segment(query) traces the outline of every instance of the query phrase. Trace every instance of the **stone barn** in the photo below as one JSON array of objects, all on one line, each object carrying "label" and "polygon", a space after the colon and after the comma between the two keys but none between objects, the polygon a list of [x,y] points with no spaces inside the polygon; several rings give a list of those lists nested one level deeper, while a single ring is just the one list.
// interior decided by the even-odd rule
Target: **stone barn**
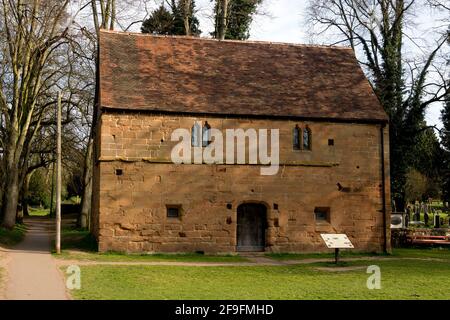
[{"label": "stone barn", "polygon": [[[348,48],[245,41],[221,41],[199,38],[158,36],[102,31],[100,35],[95,120],[93,200],[91,229],[98,240],[100,251],[145,252],[187,252],[228,253],[252,251],[283,252],[318,252],[328,250],[319,236],[323,233],[346,233],[359,251],[390,251],[390,211],[388,118],[362,71],[352,50]],[[213,161],[204,156],[212,144],[216,147]],[[269,169],[267,158],[271,158],[274,171],[264,174],[263,169]],[[215,157],[223,150],[231,151],[231,157]],[[266,157],[262,157],[259,148],[266,142]],[[219,145],[219,133],[223,133],[222,150]],[[238,155],[239,147],[246,151],[243,157]],[[174,159],[174,154],[183,157],[181,161]],[[230,132],[244,134],[229,137]]]}]

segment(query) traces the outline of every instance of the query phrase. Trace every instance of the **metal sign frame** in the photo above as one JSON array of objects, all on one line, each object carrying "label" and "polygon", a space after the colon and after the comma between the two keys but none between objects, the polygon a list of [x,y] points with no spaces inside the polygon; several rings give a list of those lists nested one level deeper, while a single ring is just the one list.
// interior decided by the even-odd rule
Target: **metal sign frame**
[{"label": "metal sign frame", "polygon": [[339,260],[339,250],[342,249],[354,249],[354,247],[350,240],[346,234],[321,234],[321,236],[327,247],[331,249],[335,249],[335,263],[337,264]]}]

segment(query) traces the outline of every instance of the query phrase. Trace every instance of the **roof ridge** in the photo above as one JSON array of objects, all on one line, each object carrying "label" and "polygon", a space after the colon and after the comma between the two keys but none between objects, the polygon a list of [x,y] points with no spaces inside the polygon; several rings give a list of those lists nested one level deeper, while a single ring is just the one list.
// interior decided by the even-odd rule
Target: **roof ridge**
[{"label": "roof ridge", "polygon": [[135,32],[129,32],[113,30],[101,29],[99,33],[105,33],[122,35],[137,36],[143,37],[166,38],[181,39],[201,41],[221,42],[226,43],[250,44],[273,45],[283,46],[302,47],[320,48],[327,49],[350,50],[354,50],[350,47],[344,46],[325,45],[313,44],[292,43],[286,42],[267,41],[255,40],[219,40],[214,38],[198,37],[191,36],[169,35],[161,35],[147,34]]}]

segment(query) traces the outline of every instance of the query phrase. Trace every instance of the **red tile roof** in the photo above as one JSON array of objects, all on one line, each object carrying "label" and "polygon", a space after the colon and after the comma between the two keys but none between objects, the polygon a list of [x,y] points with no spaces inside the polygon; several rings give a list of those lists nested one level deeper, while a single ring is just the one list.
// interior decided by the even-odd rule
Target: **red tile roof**
[{"label": "red tile roof", "polygon": [[362,71],[351,48],[314,46],[243,41],[221,41],[198,38],[158,36],[102,31],[100,35],[100,106],[104,108],[127,110],[248,116],[268,116],[322,119],[387,121],[387,116]]}]

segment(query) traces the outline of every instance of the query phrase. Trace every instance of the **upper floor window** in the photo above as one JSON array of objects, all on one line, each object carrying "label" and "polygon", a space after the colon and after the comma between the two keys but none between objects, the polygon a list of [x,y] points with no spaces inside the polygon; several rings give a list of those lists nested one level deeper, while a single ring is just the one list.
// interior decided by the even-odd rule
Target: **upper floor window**
[{"label": "upper floor window", "polygon": [[206,121],[203,126],[201,122],[195,122],[191,130],[191,143],[192,147],[207,147],[210,143],[211,145],[211,127],[207,121]]},{"label": "upper floor window", "polygon": [[201,147],[201,126],[199,122],[195,122],[191,130],[191,143],[192,147]]},{"label": "upper floor window", "polygon": [[312,148],[312,134],[311,129],[307,126],[302,129],[297,124],[293,130],[293,149],[296,150],[311,150]]},{"label": "upper floor window", "polygon": [[210,143],[211,145],[211,126],[209,125],[207,121],[206,121],[203,127],[202,140],[202,145],[203,147],[207,147]]},{"label": "upper floor window", "polygon": [[309,127],[306,127],[303,131],[303,149],[306,150],[311,150],[311,131]]},{"label": "upper floor window", "polygon": [[297,124],[293,130],[293,149],[296,150],[300,150],[300,143],[301,131],[298,125]]}]

